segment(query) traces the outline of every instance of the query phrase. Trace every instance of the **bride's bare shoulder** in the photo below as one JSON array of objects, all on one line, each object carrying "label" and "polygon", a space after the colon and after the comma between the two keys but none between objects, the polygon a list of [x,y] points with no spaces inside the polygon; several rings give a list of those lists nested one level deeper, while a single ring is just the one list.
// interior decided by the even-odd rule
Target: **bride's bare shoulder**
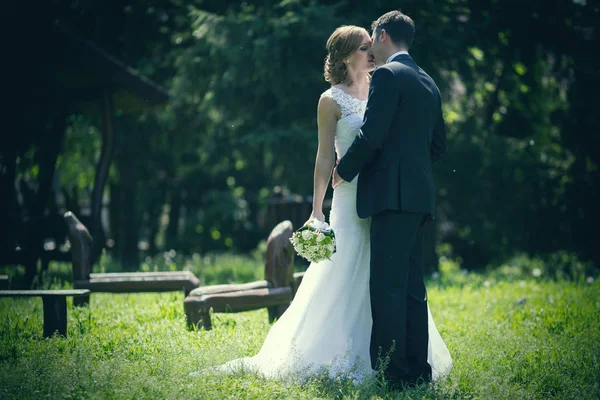
[{"label": "bride's bare shoulder", "polygon": [[323,114],[329,114],[334,116],[338,119],[341,114],[341,109],[337,103],[334,99],[332,92],[332,87],[321,94],[318,104],[318,113],[322,115]]}]

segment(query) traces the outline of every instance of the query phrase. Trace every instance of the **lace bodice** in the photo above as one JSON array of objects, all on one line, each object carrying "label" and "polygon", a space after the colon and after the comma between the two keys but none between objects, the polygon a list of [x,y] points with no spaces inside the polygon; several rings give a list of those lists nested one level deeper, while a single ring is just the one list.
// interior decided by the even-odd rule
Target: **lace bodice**
[{"label": "lace bodice", "polygon": [[341,159],[353,142],[362,124],[367,102],[367,100],[361,100],[353,97],[345,92],[341,89],[335,87],[331,87],[321,95],[333,99],[339,106],[342,114],[337,123],[335,138],[335,147],[337,158]]}]

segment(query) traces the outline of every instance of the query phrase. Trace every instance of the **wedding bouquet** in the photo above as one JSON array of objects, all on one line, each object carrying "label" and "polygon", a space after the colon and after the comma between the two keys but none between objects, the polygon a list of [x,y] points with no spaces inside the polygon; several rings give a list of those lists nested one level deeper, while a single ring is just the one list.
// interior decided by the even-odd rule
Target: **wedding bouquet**
[{"label": "wedding bouquet", "polygon": [[311,262],[318,262],[327,259],[331,259],[331,257],[336,251],[336,242],[334,232],[327,223],[314,219],[306,225],[294,232],[290,240],[296,252],[302,257]]}]

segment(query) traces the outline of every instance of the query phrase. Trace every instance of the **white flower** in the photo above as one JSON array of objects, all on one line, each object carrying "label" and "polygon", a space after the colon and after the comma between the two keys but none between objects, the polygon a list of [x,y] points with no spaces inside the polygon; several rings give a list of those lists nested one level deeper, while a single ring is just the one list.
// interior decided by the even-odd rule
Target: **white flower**
[{"label": "white flower", "polygon": [[302,238],[306,240],[309,240],[311,238],[312,234],[312,232],[308,230],[306,230],[302,232]]},{"label": "white flower", "polygon": [[326,222],[315,219],[313,219],[309,224],[309,226],[313,227],[315,229],[320,230],[324,230],[329,229],[329,225]]},{"label": "white flower", "polygon": [[319,243],[323,240],[325,239],[325,235],[323,233],[319,232],[316,239],[317,243]]}]

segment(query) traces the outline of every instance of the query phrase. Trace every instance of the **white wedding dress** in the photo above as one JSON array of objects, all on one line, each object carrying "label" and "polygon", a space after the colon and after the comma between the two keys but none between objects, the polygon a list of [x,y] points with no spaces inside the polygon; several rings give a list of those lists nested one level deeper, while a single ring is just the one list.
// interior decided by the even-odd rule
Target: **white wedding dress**
[{"label": "white wedding dress", "polygon": [[[329,223],[336,234],[337,250],[332,259],[310,264],[292,303],[282,316],[272,326],[259,353],[252,357],[237,359],[217,367],[219,371],[234,372],[241,369],[258,373],[267,378],[291,379],[301,381],[318,373],[328,373],[330,377],[347,377],[358,382],[373,374],[369,352],[372,322],[369,290],[370,258],[370,219],[361,219],[357,216],[356,205],[357,179],[350,183],[342,184],[334,190]],[[339,88],[332,87],[322,94],[334,99],[343,113],[337,124],[335,139],[335,149],[339,160],[351,145],[361,125],[367,102],[352,97]],[[448,373],[452,365],[452,359],[429,313],[429,349],[428,360],[432,368],[434,380]]]}]

